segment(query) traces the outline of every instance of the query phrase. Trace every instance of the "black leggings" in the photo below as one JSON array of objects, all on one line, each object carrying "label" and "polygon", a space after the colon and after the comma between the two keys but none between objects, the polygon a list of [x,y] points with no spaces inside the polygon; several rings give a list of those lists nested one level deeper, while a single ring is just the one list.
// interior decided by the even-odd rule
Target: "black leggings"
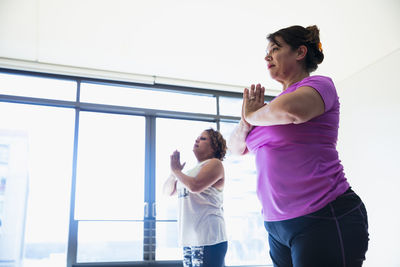
[{"label": "black leggings", "polygon": [[323,208],[313,213],[296,218],[282,221],[264,223],[269,234],[270,254],[275,267],[346,267],[360,267],[365,259],[369,239],[368,228],[367,213],[364,205],[360,198],[350,189]]},{"label": "black leggings", "polygon": [[183,247],[183,267],[221,267],[225,266],[224,264],[224,260],[227,250],[227,241],[209,246],[197,246]]}]

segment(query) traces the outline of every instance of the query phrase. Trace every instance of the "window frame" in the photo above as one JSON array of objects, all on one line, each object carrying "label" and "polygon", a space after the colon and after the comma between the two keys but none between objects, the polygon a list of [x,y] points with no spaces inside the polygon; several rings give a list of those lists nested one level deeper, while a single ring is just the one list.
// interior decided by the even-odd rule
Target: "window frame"
[{"label": "window frame", "polygon": [[[155,83],[151,84],[94,78],[79,76],[72,76],[66,75],[4,68],[0,68],[0,73],[18,75],[73,81],[76,82],[76,97],[75,101],[70,101],[20,96],[0,94],[0,102],[69,108],[75,110],[75,120],[74,131],[72,176],[70,188],[70,203],[69,230],[67,254],[67,267],[78,266],[148,266],[149,261],[158,266],[177,266],[181,261],[155,261],[155,235],[154,231],[157,219],[155,213],[154,215],[156,180],[155,166],[156,152],[156,118],[164,118],[179,119],[212,122],[216,123],[218,131],[220,128],[220,122],[237,122],[241,117],[225,115],[220,115],[220,105],[219,97],[242,98],[242,93],[182,86]],[[143,262],[90,263],[77,263],[77,246],[78,226],[79,220],[74,220],[75,208],[76,178],[79,138],[79,127],[80,111],[88,111],[102,113],[106,113],[130,115],[137,115],[145,117],[145,173],[144,177],[145,181],[144,195],[145,215],[143,219],[144,225],[144,237]],[[185,112],[131,107],[81,102],[80,97],[81,83],[90,83],[137,88],[144,88],[155,91],[164,91],[193,94],[212,96],[215,97],[216,110],[216,114],[202,114]],[[274,96],[265,96],[265,101],[271,101]],[[97,220],[100,221],[109,221],[107,220]]]}]

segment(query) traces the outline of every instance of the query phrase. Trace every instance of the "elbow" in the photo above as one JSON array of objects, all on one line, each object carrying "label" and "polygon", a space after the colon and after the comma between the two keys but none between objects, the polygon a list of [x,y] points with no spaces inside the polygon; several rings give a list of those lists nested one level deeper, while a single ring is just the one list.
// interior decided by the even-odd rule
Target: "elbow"
[{"label": "elbow", "polygon": [[176,181],[171,182],[169,177],[169,181],[166,181],[164,184],[163,189],[162,191],[164,195],[171,196],[175,195],[177,191],[176,185]]},{"label": "elbow", "polygon": [[173,196],[177,194],[177,190],[176,183],[175,183],[173,188],[172,189],[169,193],[168,195],[171,196]]},{"label": "elbow", "polygon": [[169,193],[168,196],[174,196],[177,192],[175,188],[174,190]]},{"label": "elbow", "polygon": [[[193,193],[200,193],[205,189],[202,186],[195,181],[192,183],[187,187],[190,192]],[[197,179],[192,179],[195,180]]]},{"label": "elbow", "polygon": [[240,148],[231,147],[228,147],[228,149],[231,154],[236,156],[240,156],[246,154],[247,147],[246,149],[246,147],[242,148],[238,149]]},{"label": "elbow", "polygon": [[229,152],[233,155],[239,156],[243,155],[247,153],[247,146],[245,140],[245,138],[242,139],[244,140],[237,140],[233,141],[232,139],[228,140],[227,144],[227,148]]},{"label": "elbow", "polygon": [[164,187],[163,194],[167,196],[171,196],[175,195],[176,191],[176,188],[166,189]]},{"label": "elbow", "polygon": [[188,188],[191,193],[200,193],[202,190],[199,189],[201,188],[194,186],[192,186]]},{"label": "elbow", "polygon": [[288,117],[290,122],[294,124],[300,124],[305,122],[308,121],[303,118],[302,117],[291,114],[289,114]]},{"label": "elbow", "polygon": [[293,112],[287,114],[288,117],[291,122],[291,123],[295,124],[299,124],[304,123],[310,120],[311,118],[305,114]]},{"label": "elbow", "polygon": [[287,106],[283,108],[281,112],[282,112],[283,117],[285,117],[284,121],[285,120],[288,123],[296,124],[300,124],[306,122],[307,120],[306,116],[305,115],[300,113],[299,111],[294,109],[291,105],[287,105]]}]

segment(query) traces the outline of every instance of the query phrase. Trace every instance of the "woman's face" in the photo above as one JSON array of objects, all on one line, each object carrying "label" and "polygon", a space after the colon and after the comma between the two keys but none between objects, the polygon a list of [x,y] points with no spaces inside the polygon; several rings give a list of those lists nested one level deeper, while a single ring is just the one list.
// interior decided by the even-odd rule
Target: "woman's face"
[{"label": "woman's face", "polygon": [[211,145],[211,141],[209,135],[207,131],[203,131],[200,136],[198,136],[196,140],[193,148],[193,152],[195,153],[196,157],[207,158],[212,158],[214,153]]},{"label": "woman's face", "polygon": [[298,64],[296,51],[293,51],[291,47],[279,36],[276,39],[277,43],[271,42],[268,45],[267,50],[267,54],[265,58],[267,62],[271,78],[281,82],[285,81],[285,78],[290,77],[293,73],[296,68],[296,64]]}]

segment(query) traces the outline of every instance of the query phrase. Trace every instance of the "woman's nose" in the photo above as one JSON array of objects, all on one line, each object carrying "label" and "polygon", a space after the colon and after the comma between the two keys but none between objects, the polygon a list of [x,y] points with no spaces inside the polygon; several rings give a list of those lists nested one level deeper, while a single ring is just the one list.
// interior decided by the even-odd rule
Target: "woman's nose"
[{"label": "woman's nose", "polygon": [[265,59],[267,62],[272,60],[272,57],[271,56],[267,54],[265,57]]}]

